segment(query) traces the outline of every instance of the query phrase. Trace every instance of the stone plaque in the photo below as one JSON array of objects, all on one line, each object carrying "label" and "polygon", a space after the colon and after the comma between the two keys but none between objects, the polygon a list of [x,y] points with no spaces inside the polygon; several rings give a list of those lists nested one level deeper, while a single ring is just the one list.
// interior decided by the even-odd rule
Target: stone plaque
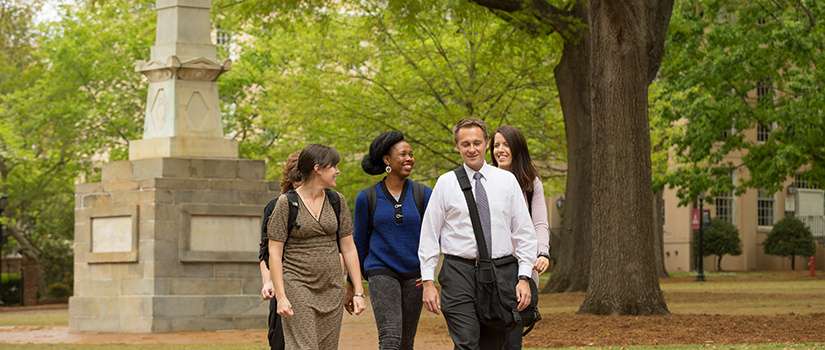
[{"label": "stone plaque", "polygon": [[133,234],[132,230],[133,226],[131,215],[121,217],[104,217],[92,218],[92,247],[91,251],[95,253],[118,252],[129,252],[133,250]]}]

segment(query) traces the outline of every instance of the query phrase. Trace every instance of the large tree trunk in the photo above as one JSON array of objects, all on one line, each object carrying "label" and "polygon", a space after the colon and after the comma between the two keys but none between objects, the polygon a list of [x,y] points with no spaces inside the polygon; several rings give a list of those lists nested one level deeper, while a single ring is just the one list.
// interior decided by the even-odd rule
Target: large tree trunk
[{"label": "large tree trunk", "polygon": [[[561,233],[561,241],[557,263],[549,280],[542,292],[579,292],[587,290],[590,268],[591,244],[591,163],[592,153],[591,130],[590,79],[589,55],[590,51],[589,32],[583,29],[575,40],[565,40],[561,59],[554,71],[565,123],[568,155],[567,192],[565,207],[564,227]],[[587,16],[585,3],[577,3],[572,10],[575,17],[586,20]]]},{"label": "large tree trunk", "polygon": [[647,23],[654,20],[648,11],[648,0],[590,0],[588,9],[591,37],[591,89],[593,137],[592,244],[590,279],[585,299],[578,312],[582,314],[615,315],[667,315],[669,312],[659,285],[655,262],[654,234],[652,228],[652,188],[648,108],[648,73],[650,66],[649,52],[655,41]]},{"label": "large tree trunk", "polygon": [[653,208],[653,221],[654,243],[657,274],[659,278],[666,278],[670,277],[666,269],[664,261],[663,230],[663,207],[664,201],[661,190],[660,192],[655,193],[652,200]]}]

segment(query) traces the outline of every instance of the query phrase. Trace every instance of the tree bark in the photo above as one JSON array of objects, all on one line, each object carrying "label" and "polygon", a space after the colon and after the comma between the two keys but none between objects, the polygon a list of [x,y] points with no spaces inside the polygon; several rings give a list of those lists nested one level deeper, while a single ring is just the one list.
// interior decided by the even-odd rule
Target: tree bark
[{"label": "tree bark", "polygon": [[651,58],[649,54],[657,43],[648,22],[655,20],[649,11],[656,0],[590,0],[588,9],[590,28],[591,60],[591,95],[593,135],[592,244],[590,279],[585,299],[579,310],[578,314],[619,315],[667,315],[669,312],[659,285],[655,262],[655,250],[652,217],[652,184],[648,108],[648,78],[651,68]]},{"label": "tree bark", "polygon": [[[548,282],[541,292],[582,292],[587,290],[590,270],[591,244],[591,167],[592,153],[591,130],[590,75],[589,57],[590,53],[590,36],[588,30],[583,30],[573,39],[565,41],[561,59],[554,72],[565,124],[568,156],[567,189],[565,205],[565,215],[557,264]],[[580,2],[571,9],[574,17],[581,18],[586,24],[587,14],[586,3]]]},{"label": "tree bark", "polygon": [[659,278],[668,278],[669,276],[664,263],[663,230],[663,207],[664,201],[661,190],[654,194],[652,202],[653,206],[653,221],[654,243],[657,274]]}]

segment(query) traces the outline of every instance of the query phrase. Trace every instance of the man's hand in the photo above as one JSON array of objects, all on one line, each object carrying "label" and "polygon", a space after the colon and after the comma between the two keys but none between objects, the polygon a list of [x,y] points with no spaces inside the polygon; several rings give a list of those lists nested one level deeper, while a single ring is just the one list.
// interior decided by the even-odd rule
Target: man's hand
[{"label": "man's hand", "polygon": [[[437,315],[440,315],[440,301],[437,289],[435,288],[434,281],[429,280],[422,282],[423,290],[423,302],[426,309],[431,312]],[[528,289],[528,295],[529,293],[529,287]]]},{"label": "man's hand", "polygon": [[531,293],[529,281],[525,280],[519,280],[519,281],[516,287],[516,294],[518,302],[518,310],[523,311],[531,302]]},{"label": "man's hand", "polygon": [[274,289],[273,284],[270,280],[263,285],[263,287],[261,293],[263,300],[269,300],[273,298],[275,293]]}]

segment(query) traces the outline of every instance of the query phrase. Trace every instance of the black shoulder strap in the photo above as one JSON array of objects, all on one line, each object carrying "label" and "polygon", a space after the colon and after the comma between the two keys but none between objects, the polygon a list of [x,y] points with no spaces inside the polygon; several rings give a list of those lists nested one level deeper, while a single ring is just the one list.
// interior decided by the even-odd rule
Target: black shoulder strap
[{"label": "black shoulder strap", "polygon": [[426,189],[425,185],[417,182],[411,181],[412,185],[412,191],[415,203],[418,210],[421,218],[423,219],[424,209],[425,193]]},{"label": "black shoulder strap", "polygon": [[374,213],[376,208],[377,202],[377,191],[376,186],[378,185],[374,185],[365,189],[365,193],[367,201],[368,207],[368,228],[367,232],[371,234],[373,229],[373,225]]},{"label": "black shoulder strap", "polygon": [[287,192],[286,195],[288,202],[288,207],[289,211],[288,218],[287,234],[287,238],[284,242],[285,246],[289,238],[292,229],[301,227],[297,223],[297,217],[299,206],[299,200],[297,192],[294,189]]},{"label": "black shoulder strap", "polygon": [[532,203],[533,195],[534,191],[532,190],[528,191],[526,191],[527,203],[528,207],[528,211],[531,217],[532,217]]},{"label": "black shoulder strap", "polygon": [[339,251],[340,253],[340,242],[337,237],[340,230],[340,217],[341,207],[340,198],[337,192],[333,190],[326,188],[328,189],[324,189],[325,194],[331,205],[336,216],[338,224],[338,229],[336,232],[336,242],[338,243]]},{"label": "black shoulder strap", "polygon": [[469,181],[466,171],[462,165],[454,170],[468,206],[475,236],[476,237],[480,261],[491,261],[490,256],[487,249],[479,217],[478,211],[472,192],[472,187]]},{"label": "black shoulder strap", "polygon": [[262,218],[261,241],[259,248],[259,260],[265,262],[267,268],[269,268],[269,257],[268,240],[268,236],[267,227],[270,216],[273,211],[279,197],[273,199],[265,206],[264,211]]}]

